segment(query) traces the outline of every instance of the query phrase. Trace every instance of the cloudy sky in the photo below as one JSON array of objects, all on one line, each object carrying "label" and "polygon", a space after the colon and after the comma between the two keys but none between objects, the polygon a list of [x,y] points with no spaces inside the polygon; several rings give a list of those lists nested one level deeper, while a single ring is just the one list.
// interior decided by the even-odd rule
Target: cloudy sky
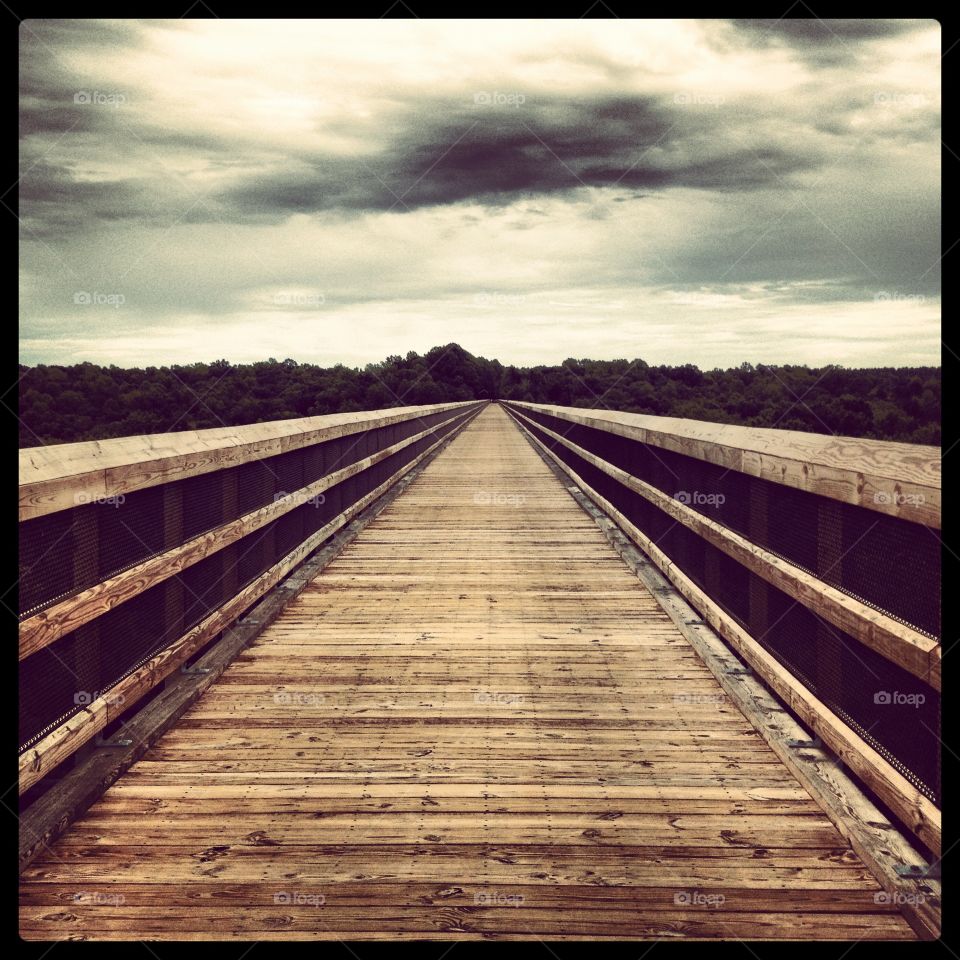
[{"label": "cloudy sky", "polygon": [[33,21],[21,26],[21,359],[25,363],[90,361],[132,366],[224,358],[240,362],[272,357],[354,365],[455,340],[474,353],[515,363],[558,362],[569,356],[728,366],[746,362],[869,365],[939,364],[940,27],[933,21],[417,21]]}]

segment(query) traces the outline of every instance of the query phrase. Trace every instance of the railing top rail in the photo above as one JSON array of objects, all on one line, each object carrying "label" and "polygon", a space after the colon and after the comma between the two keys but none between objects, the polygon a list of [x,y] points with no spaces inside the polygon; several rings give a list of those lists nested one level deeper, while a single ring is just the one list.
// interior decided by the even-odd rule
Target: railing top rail
[{"label": "railing top rail", "polygon": [[510,401],[517,406],[554,415],[568,421],[600,429],[758,477],[905,519],[939,528],[941,495],[940,447],[935,446],[827,435],[604,410]]},{"label": "railing top rail", "polygon": [[322,441],[475,403],[475,400],[412,406],[264,422],[237,426],[144,435],[25,448],[19,454],[19,517],[21,521],[103,498],[268,457]]}]

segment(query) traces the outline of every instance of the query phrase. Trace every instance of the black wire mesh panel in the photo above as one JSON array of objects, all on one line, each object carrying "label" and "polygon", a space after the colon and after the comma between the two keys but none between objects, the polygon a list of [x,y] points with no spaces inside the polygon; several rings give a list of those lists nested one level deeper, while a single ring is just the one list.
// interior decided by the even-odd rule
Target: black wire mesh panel
[{"label": "black wire mesh panel", "polygon": [[[25,659],[19,669],[21,752],[182,636],[342,513],[456,428],[475,407],[427,417],[438,425],[400,424],[410,437],[433,425],[431,433],[356,475],[338,483],[243,538],[125,602]],[[180,543],[205,524],[214,525],[270,502],[282,491],[289,493],[397,441],[395,427],[380,437],[375,430],[363,441],[354,434],[253,463],[149,489],[150,497],[135,500],[152,511],[140,521],[137,530],[142,534],[151,522],[156,550],[169,549],[171,530],[180,532]],[[76,531],[90,519],[71,510],[49,515],[60,520],[34,528],[44,534],[25,559],[37,564],[45,551],[61,559],[61,549],[68,555],[61,587],[68,594],[75,592],[70,552],[75,549]],[[224,517],[225,490],[234,483],[234,509]],[[117,525],[107,522],[92,529],[115,532]]]},{"label": "black wire mesh panel", "polygon": [[[836,628],[692,532],[669,515],[534,426],[526,425],[534,435],[668,556],[676,566],[859,735],[930,799],[940,802],[940,695],[930,686]],[[783,521],[779,514],[771,517],[771,524]]]},{"label": "black wire mesh panel", "polygon": [[[853,597],[934,638],[940,637],[940,539],[937,530],[851,504],[843,503],[594,428],[570,422],[538,411],[522,410],[523,415],[741,535]],[[751,505],[764,498],[769,505],[769,523],[759,526],[751,524]],[[832,556],[822,552],[824,542],[838,544]]]},{"label": "black wire mesh panel", "polygon": [[[72,564],[55,562],[62,554],[73,558],[75,551],[74,526],[82,527],[84,518],[77,519],[78,510],[65,510],[19,524],[19,608],[23,615],[29,615],[48,603],[74,592],[74,570]],[[94,520],[93,504],[83,509]],[[81,577],[98,576],[98,572]],[[95,553],[92,563],[98,564]]]}]

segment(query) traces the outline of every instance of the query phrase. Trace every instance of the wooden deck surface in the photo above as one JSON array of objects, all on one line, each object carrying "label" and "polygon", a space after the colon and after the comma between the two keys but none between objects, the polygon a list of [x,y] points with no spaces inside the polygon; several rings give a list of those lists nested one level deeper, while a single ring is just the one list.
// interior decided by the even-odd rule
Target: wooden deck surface
[{"label": "wooden deck surface", "polygon": [[685,639],[499,407],[491,405],[335,560],[169,732],[23,876],[21,934],[27,938],[161,939],[562,938],[914,938],[913,932],[833,825],[730,701]]}]

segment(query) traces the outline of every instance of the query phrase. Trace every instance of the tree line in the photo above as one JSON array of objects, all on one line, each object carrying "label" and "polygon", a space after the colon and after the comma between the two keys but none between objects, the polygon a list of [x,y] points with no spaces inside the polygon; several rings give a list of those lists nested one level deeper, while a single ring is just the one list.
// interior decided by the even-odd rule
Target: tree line
[{"label": "tree line", "polygon": [[464,400],[501,398],[870,438],[932,444],[940,443],[941,370],[936,367],[851,369],[834,366],[818,368],[745,364],[729,369],[701,370],[694,365],[652,366],[643,361],[568,359],[561,364],[520,367],[472,355],[455,343],[420,354],[413,351],[359,368],[305,364],[289,359],[235,365],[225,360],[164,367],[126,368],[85,364],[20,366],[20,443],[22,447],[150,433],[198,429],[317,415]]}]

